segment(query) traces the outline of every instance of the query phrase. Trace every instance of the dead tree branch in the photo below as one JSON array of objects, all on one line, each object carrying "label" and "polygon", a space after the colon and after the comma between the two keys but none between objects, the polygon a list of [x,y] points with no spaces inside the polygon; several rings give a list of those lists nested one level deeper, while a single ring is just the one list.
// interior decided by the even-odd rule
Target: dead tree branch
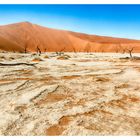
[{"label": "dead tree branch", "polygon": [[73,52],[76,53],[76,51],[75,47],[72,46]]},{"label": "dead tree branch", "polygon": [[65,47],[63,48],[58,52],[56,52],[56,54],[61,56],[62,53],[65,49]]},{"label": "dead tree branch", "polygon": [[40,56],[41,54],[41,50],[37,45],[37,54],[38,52]]},{"label": "dead tree branch", "polygon": [[25,44],[24,51],[24,53],[27,53],[27,50],[28,46],[29,45]]},{"label": "dead tree branch", "polygon": [[0,63],[0,66],[14,66],[23,65],[32,66],[36,66],[34,65],[38,63],[31,64],[25,63],[9,63],[11,64],[4,63]]},{"label": "dead tree branch", "polygon": [[133,58],[132,53],[132,52],[134,49],[134,47],[130,49],[127,49],[128,53],[129,51],[130,58]]}]

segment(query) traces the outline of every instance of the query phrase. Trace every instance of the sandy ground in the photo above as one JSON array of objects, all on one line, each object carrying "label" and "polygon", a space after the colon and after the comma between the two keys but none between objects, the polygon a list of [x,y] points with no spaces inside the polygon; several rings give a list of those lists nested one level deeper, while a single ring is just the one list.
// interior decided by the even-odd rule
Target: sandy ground
[{"label": "sandy ground", "polygon": [[[55,53],[47,53],[40,56],[35,56],[30,54],[10,53],[0,53],[0,62],[3,63],[18,63],[16,62],[36,63],[35,67],[23,65],[17,66],[0,66],[0,135],[140,135],[140,60],[120,59],[129,55],[127,54],[114,54],[94,53],[90,54],[84,53],[64,53],[70,56],[70,58],[65,60],[58,59]],[[140,56],[140,54],[135,54],[135,56]],[[40,57],[40,61],[35,59]]]}]

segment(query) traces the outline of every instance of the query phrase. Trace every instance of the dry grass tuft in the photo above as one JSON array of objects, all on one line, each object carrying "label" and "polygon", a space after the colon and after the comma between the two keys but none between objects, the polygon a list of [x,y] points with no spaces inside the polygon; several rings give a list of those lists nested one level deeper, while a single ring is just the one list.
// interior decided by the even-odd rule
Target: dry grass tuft
[{"label": "dry grass tuft", "polygon": [[50,57],[47,55],[45,55],[44,58],[48,59]]},{"label": "dry grass tuft", "polygon": [[38,62],[43,61],[41,58],[37,57],[38,58],[34,58],[32,61],[34,62]]},{"label": "dry grass tuft", "polygon": [[6,59],[5,56],[0,56],[0,59]]},{"label": "dry grass tuft", "polygon": [[58,60],[66,60],[70,58],[70,56],[68,55],[65,55],[57,57]]},{"label": "dry grass tuft", "polygon": [[12,57],[9,57],[10,60],[14,60],[16,58]]}]

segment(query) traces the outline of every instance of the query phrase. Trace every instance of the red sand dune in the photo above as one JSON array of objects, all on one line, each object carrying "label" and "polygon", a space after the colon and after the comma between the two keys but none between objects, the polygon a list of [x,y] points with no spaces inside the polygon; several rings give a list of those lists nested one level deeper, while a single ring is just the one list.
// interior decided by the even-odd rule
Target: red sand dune
[{"label": "red sand dune", "polygon": [[31,51],[32,52],[36,51],[37,45],[41,50],[42,52],[47,51],[51,51],[55,52],[62,51],[66,51],[70,52],[72,51],[81,52],[85,51],[86,52],[123,52],[124,49],[129,49],[133,47],[134,47],[134,52],[140,52],[140,40],[134,40],[118,38],[109,37],[92,35],[85,34],[62,30],[53,29],[45,27],[40,26],[35,24],[32,24],[28,22],[23,22],[19,23],[2,26],[0,26],[0,50],[24,52],[24,49],[26,45],[27,47],[27,51]]}]

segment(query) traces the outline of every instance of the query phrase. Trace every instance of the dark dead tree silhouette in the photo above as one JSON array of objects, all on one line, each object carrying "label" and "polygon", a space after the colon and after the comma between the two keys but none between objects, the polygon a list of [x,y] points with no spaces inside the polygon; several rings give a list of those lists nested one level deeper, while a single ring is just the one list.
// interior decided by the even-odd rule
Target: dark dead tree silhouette
[{"label": "dark dead tree silhouette", "polygon": [[27,53],[27,49],[28,47],[27,42],[24,47],[24,53]]},{"label": "dark dead tree silhouette", "polygon": [[40,57],[41,54],[42,53],[40,48],[39,47],[38,45],[36,49],[37,53],[37,55],[38,53]]},{"label": "dark dead tree silhouette", "polygon": [[134,49],[134,47],[133,47],[129,49],[127,49],[127,50],[130,56],[130,58],[133,58],[132,53],[132,52]]},{"label": "dark dead tree silhouette", "polygon": [[72,49],[74,53],[77,53],[76,49],[74,49],[76,48],[72,46]]},{"label": "dark dead tree silhouette", "polygon": [[65,50],[65,47],[64,47],[57,52],[55,53],[60,56],[62,55],[64,50]]},{"label": "dark dead tree silhouette", "polygon": [[64,47],[58,52],[63,52],[65,49],[65,47]]},{"label": "dark dead tree silhouette", "polygon": [[37,63],[27,64],[29,63],[12,63],[6,64],[8,63],[4,64],[6,63],[0,63],[0,66],[16,66],[21,65],[34,66],[34,68]]},{"label": "dark dead tree silhouette", "polygon": [[45,52],[48,50],[45,48],[44,51]]}]

